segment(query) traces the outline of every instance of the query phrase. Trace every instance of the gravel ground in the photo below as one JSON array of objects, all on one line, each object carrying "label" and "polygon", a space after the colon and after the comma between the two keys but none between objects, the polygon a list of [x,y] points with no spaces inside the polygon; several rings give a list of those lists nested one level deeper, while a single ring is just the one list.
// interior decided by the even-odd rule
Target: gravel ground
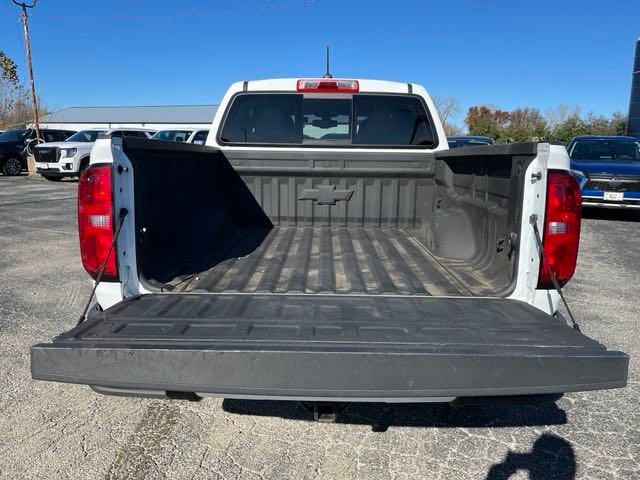
[{"label": "gravel ground", "polygon": [[567,288],[567,296],[584,332],[614,349],[626,351],[632,357],[628,388],[619,390],[567,395],[554,406],[452,408],[440,405],[405,406],[363,405],[349,407],[336,424],[313,423],[297,404],[206,399],[197,403],[98,396],[87,387],[34,381],[29,376],[29,345],[47,340],[74,324],[92,287],[80,264],[75,221],[76,182],[0,177],[0,340],[4,347],[0,353],[0,478],[74,478],[269,479],[273,478],[346,479],[480,478],[501,479],[640,478],[640,412],[637,408],[640,372],[636,359],[640,346],[638,286],[640,267],[640,213],[586,211],[577,275]]}]

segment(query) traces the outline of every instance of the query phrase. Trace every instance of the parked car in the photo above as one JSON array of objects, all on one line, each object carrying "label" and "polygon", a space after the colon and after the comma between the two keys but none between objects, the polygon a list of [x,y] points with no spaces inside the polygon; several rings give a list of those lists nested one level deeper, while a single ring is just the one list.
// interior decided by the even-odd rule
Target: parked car
[{"label": "parked car", "polygon": [[[27,169],[27,157],[37,143],[36,134],[35,129],[25,128],[20,129],[8,130],[0,135],[0,169],[5,176],[19,175],[22,171]],[[41,139],[46,142],[50,142],[63,141],[76,132],[68,130],[44,129],[40,129]]]},{"label": "parked car", "polygon": [[579,186],[570,171],[565,147],[533,143],[450,150],[434,103],[421,85],[381,81],[338,79],[277,79],[234,83],[225,95],[205,146],[130,138],[98,139],[78,189],[78,222],[82,264],[94,281],[98,305],[81,325],[31,349],[31,372],[34,379],[86,384],[101,393],[195,399],[205,396],[321,402],[494,402],[555,400],[565,392],[625,387],[629,358],[589,338],[557,315],[560,296],[553,285],[566,285],[575,271],[580,231]]},{"label": "parked car", "polygon": [[155,140],[173,141],[182,142],[186,142],[189,137],[192,133],[192,130],[160,130],[154,134],[151,138]]},{"label": "parked car", "polygon": [[115,138],[129,137],[150,139],[155,131],[146,129],[124,128],[115,129],[94,129],[84,130],[76,133],[65,141],[41,144],[34,148],[36,171],[49,180],[58,181],[65,177],[79,176],[88,165],[91,151],[94,143],[101,134]]},{"label": "parked car", "polygon": [[448,136],[447,139],[449,148],[457,148],[475,146],[489,145],[493,145],[494,141],[492,138],[484,136]]},{"label": "parked car", "polygon": [[581,184],[582,204],[586,206],[617,208],[640,208],[640,139],[626,136],[580,136],[573,139],[568,146],[572,172]]},{"label": "parked car", "polygon": [[195,129],[192,133],[188,139],[187,138],[187,143],[191,143],[201,145],[205,145],[209,134],[209,129]]}]

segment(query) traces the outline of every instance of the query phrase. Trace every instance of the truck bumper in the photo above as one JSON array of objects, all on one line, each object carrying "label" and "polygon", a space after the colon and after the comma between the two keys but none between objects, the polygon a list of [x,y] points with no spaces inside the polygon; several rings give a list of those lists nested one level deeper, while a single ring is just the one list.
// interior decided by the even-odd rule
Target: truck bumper
[{"label": "truck bumper", "polygon": [[36,165],[36,172],[44,176],[61,178],[74,176],[78,174],[74,172],[61,170],[57,168],[46,168]]},{"label": "truck bumper", "polygon": [[587,198],[583,197],[582,206],[591,207],[605,208],[622,209],[640,209],[640,201],[633,202],[627,201],[619,202],[605,201],[601,199],[593,198]]},{"label": "truck bumper", "polygon": [[145,295],[116,305],[48,343],[35,345],[31,350],[32,375],[34,379],[89,384],[106,393],[129,392],[143,396],[186,394],[223,396],[230,398],[261,398],[318,401],[352,401],[403,402],[449,401],[455,398],[551,394],[622,387],[627,383],[628,356],[605,347],[530,305],[515,300],[493,299],[413,297],[396,298],[319,295],[159,294]]},{"label": "truck bumper", "polygon": [[604,198],[604,192],[600,191],[591,190],[582,192],[582,205],[589,207],[609,208],[620,209],[636,209],[640,208],[640,192],[624,192],[622,200],[608,200]]}]

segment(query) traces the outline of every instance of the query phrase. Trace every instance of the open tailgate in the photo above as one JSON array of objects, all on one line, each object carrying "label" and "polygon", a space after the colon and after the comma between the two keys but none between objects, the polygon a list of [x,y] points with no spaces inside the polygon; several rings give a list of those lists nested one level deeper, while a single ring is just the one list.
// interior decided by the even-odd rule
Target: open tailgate
[{"label": "open tailgate", "polygon": [[501,299],[282,294],[148,294],[119,303],[50,342],[31,347],[32,378],[140,391],[209,393],[230,397],[242,397],[361,401],[426,401],[433,398],[543,394],[624,387],[627,381],[628,357],[622,352],[613,351],[533,307],[520,301]]}]

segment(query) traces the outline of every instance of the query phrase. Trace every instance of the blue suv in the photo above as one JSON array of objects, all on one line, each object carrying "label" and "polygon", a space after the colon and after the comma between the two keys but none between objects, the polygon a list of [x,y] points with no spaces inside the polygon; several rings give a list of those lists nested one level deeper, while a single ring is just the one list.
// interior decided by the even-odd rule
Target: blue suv
[{"label": "blue suv", "polygon": [[582,205],[587,206],[618,208],[640,208],[640,139],[626,136],[580,136],[573,139],[567,148],[571,162],[571,169],[573,174],[579,181],[582,193]]}]

